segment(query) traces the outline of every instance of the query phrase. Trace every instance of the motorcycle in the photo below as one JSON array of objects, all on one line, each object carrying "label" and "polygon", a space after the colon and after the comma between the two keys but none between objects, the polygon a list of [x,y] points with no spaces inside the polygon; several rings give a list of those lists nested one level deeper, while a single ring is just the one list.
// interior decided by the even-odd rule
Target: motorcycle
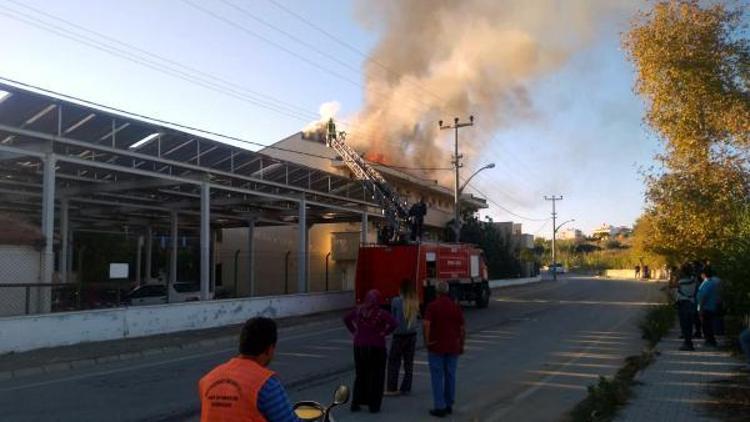
[{"label": "motorcycle", "polygon": [[315,401],[303,401],[296,403],[293,407],[295,413],[298,418],[304,421],[315,422],[335,422],[331,414],[332,409],[348,402],[350,393],[349,388],[345,385],[341,385],[335,390],[333,402],[327,407]]}]

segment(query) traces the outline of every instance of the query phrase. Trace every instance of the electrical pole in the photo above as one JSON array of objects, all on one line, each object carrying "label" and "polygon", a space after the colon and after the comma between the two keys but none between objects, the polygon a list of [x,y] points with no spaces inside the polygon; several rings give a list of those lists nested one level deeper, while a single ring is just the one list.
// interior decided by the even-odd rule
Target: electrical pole
[{"label": "electrical pole", "polygon": [[552,195],[551,197],[545,196],[544,199],[552,202],[552,218],[553,222],[552,227],[553,227],[552,248],[552,268],[554,268],[553,275],[553,280],[556,281],[557,277],[556,242],[556,231],[557,233],[556,218],[557,215],[556,210],[556,202],[563,199],[562,195],[558,196]]},{"label": "electrical pole", "polygon": [[442,120],[439,121],[439,128],[442,130],[452,129],[455,131],[454,150],[454,159],[452,162],[455,172],[454,195],[454,226],[455,242],[459,242],[460,238],[461,223],[460,220],[460,188],[459,171],[462,166],[460,161],[463,156],[459,154],[458,137],[459,129],[464,127],[473,126],[474,117],[473,115],[469,117],[469,123],[459,123],[459,118],[455,116],[453,125],[444,125]]}]

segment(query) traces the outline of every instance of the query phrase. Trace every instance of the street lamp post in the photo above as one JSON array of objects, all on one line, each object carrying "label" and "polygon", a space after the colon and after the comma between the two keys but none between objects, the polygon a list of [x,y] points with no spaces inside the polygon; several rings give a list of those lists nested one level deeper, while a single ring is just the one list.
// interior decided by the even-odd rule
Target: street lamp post
[{"label": "street lamp post", "polygon": [[454,209],[455,215],[454,225],[455,241],[458,242],[460,238],[460,234],[461,224],[459,209],[459,199],[467,185],[476,175],[482,171],[487,169],[491,169],[495,167],[495,163],[490,163],[477,170],[458,188],[457,193],[455,204],[456,204],[456,208]]},{"label": "street lamp post", "polygon": [[554,269],[553,274],[553,280],[556,281],[557,279],[556,245],[555,238],[556,240],[556,234],[562,226],[568,223],[576,221],[573,219],[569,219],[560,224],[554,228],[553,233],[553,241],[552,245],[553,265]]}]

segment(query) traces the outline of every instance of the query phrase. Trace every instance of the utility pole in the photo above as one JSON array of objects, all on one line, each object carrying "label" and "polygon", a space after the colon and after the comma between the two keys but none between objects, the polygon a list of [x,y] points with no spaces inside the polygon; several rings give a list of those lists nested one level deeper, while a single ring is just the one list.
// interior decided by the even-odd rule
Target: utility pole
[{"label": "utility pole", "polygon": [[544,199],[548,201],[552,201],[552,218],[553,222],[552,227],[553,227],[552,250],[552,268],[554,268],[553,275],[553,280],[556,281],[557,279],[557,273],[556,246],[556,231],[557,233],[556,218],[557,215],[556,210],[556,202],[563,199],[562,195],[558,196],[552,195],[551,197],[545,196]]},{"label": "utility pole", "polygon": [[463,156],[459,154],[458,137],[459,129],[464,127],[473,126],[474,117],[472,114],[469,118],[469,123],[459,123],[459,118],[455,116],[453,125],[444,125],[442,120],[439,121],[439,126],[440,130],[452,129],[455,131],[454,150],[454,160],[452,161],[455,171],[454,196],[454,227],[455,241],[459,243],[460,237],[461,224],[460,219],[460,188],[459,171],[462,166],[460,161]]}]

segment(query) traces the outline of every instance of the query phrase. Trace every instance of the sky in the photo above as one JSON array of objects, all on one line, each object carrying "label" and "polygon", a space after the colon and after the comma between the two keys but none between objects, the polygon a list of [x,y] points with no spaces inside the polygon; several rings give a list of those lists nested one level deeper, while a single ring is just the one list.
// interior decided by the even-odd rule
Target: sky
[{"label": "sky", "polygon": [[[361,24],[356,3],[350,1],[228,0],[70,0],[63,2],[48,0],[0,0],[0,76],[128,111],[269,144],[291,135],[316,118],[320,104],[335,100],[342,105],[341,115],[354,115],[363,104],[363,62],[382,34]],[[623,8],[595,28],[594,40],[575,52],[562,67],[529,83],[533,114],[496,131],[491,146],[472,162],[481,164],[495,162],[496,168],[479,173],[468,189],[490,199],[490,208],[482,213],[496,220],[523,222],[525,232],[551,237],[551,203],[544,200],[544,195],[561,195],[565,198],[557,203],[558,222],[575,219],[571,226],[588,231],[601,224],[632,225],[644,206],[641,170],[651,165],[660,145],[642,124],[643,103],[632,91],[634,73],[620,46],[620,36],[635,9]],[[356,49],[351,49],[311,28],[305,22],[313,23]],[[184,66],[201,71],[200,80],[186,78]],[[253,16],[240,14],[231,4],[244,6]],[[301,20],[274,5],[276,1],[305,20]],[[481,130],[482,116],[477,116],[476,126],[464,130]]]}]

